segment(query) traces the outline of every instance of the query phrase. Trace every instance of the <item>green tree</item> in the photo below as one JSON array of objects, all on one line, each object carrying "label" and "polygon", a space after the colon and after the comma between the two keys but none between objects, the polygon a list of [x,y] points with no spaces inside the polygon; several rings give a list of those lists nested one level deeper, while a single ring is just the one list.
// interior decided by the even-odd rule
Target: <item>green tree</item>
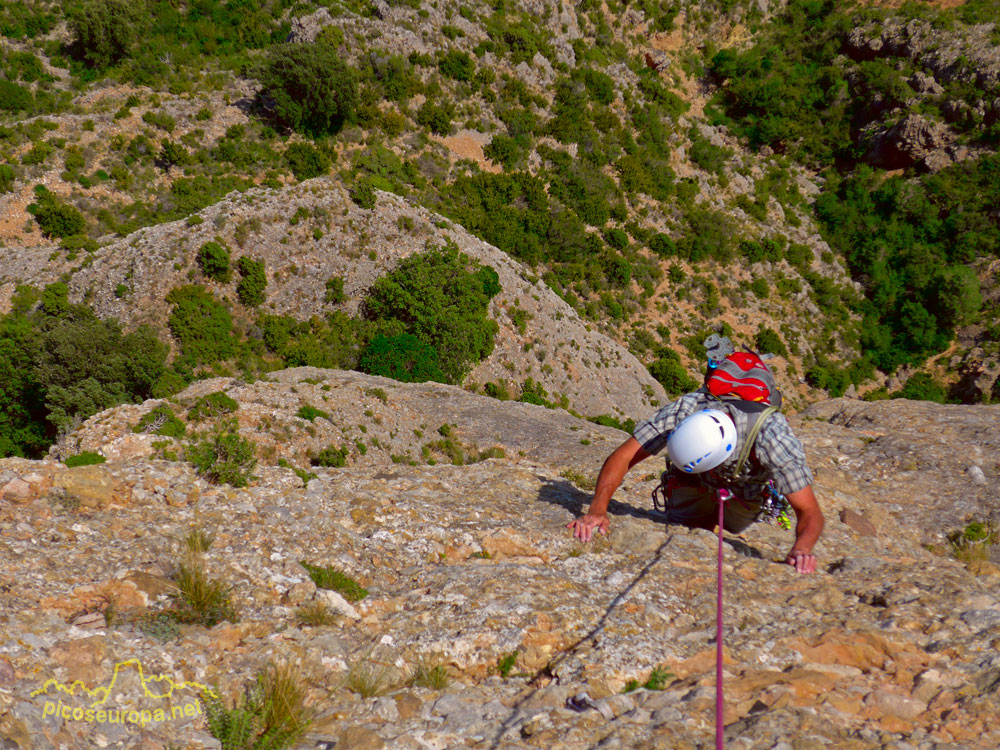
[{"label": "green tree", "polygon": [[127,56],[141,37],[145,21],[149,16],[148,8],[144,0],[85,0],[70,16],[69,25],[75,49],[80,57],[94,68],[103,69],[118,62]]},{"label": "green tree", "polygon": [[903,398],[915,400],[926,400],[941,403],[945,403],[947,396],[945,388],[928,373],[918,372],[911,376],[900,390],[893,393],[891,398]]},{"label": "green tree", "polygon": [[935,277],[931,294],[931,308],[938,320],[946,327],[952,327],[962,325],[972,321],[982,306],[982,297],[978,278],[974,270],[965,266],[952,266],[940,270]]},{"label": "green tree", "polygon": [[359,358],[357,369],[368,374],[384,376],[403,382],[423,382],[427,381],[448,382],[438,363],[438,355],[436,350],[413,335],[403,333],[393,336],[377,335],[368,345]]},{"label": "green tree", "polygon": [[182,356],[192,364],[208,364],[231,357],[236,353],[237,341],[232,329],[232,319],[228,308],[201,285],[188,285],[172,289],[165,300],[172,305],[168,325],[180,344]]},{"label": "green tree", "polygon": [[322,44],[282,44],[271,48],[260,75],[263,92],[272,99],[274,113],[292,129],[315,136],[338,132],[344,124],[352,119],[359,103],[355,72],[337,55],[335,48]]},{"label": "green tree", "polygon": [[200,268],[206,276],[220,283],[226,283],[231,279],[230,256],[228,249],[218,242],[206,242],[199,248],[196,258]]},{"label": "green tree", "polygon": [[487,314],[490,300],[500,291],[499,277],[491,267],[477,265],[452,244],[406,258],[393,271],[377,280],[365,302],[366,315],[375,321],[381,332],[388,336],[409,333],[437,351],[440,367],[449,382],[459,383],[469,368],[492,351],[498,326]]},{"label": "green tree", "polygon": [[237,262],[237,268],[241,275],[241,279],[236,290],[240,302],[250,307],[256,307],[263,303],[266,298],[265,289],[267,285],[267,280],[265,268],[263,261],[255,260],[247,256],[241,256]]},{"label": "green tree", "polygon": [[33,367],[34,357],[37,347],[37,333],[29,316],[23,313],[12,313],[0,319],[0,456],[16,456],[39,457],[51,442],[51,430],[45,419],[47,412],[44,402],[44,392],[38,383]]}]

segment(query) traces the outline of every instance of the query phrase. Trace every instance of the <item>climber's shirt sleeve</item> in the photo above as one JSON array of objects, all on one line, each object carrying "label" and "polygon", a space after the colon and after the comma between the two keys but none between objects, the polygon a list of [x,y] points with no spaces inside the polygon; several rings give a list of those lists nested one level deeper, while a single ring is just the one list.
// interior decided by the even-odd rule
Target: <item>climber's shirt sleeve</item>
[{"label": "climber's shirt sleeve", "polygon": [[803,489],[812,483],[813,478],[807,465],[805,453],[802,443],[793,433],[784,415],[775,412],[764,424],[754,446],[757,459],[762,466],[769,471],[774,481],[774,487],[780,493],[785,495]]}]

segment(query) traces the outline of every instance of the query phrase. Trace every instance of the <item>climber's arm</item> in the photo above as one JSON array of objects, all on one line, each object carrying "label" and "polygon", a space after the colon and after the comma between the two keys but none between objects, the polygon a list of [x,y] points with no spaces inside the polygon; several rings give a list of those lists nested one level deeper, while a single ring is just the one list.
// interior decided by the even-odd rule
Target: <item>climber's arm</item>
[{"label": "climber's arm", "polygon": [[619,487],[627,471],[650,455],[640,445],[634,437],[630,437],[606,459],[599,474],[593,498],[588,512],[566,526],[574,530],[574,536],[584,541],[590,541],[595,529],[600,533],[607,533],[609,522],[607,511],[612,495]]},{"label": "climber's arm", "polygon": [[816,557],[811,553],[814,546],[822,532],[825,521],[810,484],[800,490],[788,493],[786,497],[797,517],[796,532],[796,540],[786,559],[787,563],[794,566],[799,573],[810,573],[814,571],[816,566]]}]

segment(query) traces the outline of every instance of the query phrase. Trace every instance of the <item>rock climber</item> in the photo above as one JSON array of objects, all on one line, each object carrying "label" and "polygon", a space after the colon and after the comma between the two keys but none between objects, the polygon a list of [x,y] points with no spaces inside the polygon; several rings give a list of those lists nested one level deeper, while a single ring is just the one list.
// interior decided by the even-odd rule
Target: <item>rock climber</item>
[{"label": "rock climber", "polygon": [[[812,479],[801,442],[794,435],[785,417],[769,404],[768,398],[781,400],[775,388],[753,401],[746,400],[747,372],[759,377],[764,368],[764,379],[773,386],[773,376],[756,355],[733,355],[738,365],[725,361],[717,371],[729,384],[720,388],[706,380],[708,387],[687,394],[658,410],[652,417],[636,426],[632,436],[616,449],[603,464],[588,513],[567,524],[577,538],[587,543],[595,532],[606,534],[609,528],[608,505],[627,472],[640,461],[667,449],[667,469],[660,489],[666,498],[668,522],[712,530],[717,525],[720,491],[733,493],[724,506],[724,529],[738,535],[756,520],[773,497],[786,500],[796,516],[795,540],[784,561],[801,574],[813,573],[817,565],[813,549],[824,527],[824,518],[812,488]],[[721,397],[712,392],[730,390]]]}]

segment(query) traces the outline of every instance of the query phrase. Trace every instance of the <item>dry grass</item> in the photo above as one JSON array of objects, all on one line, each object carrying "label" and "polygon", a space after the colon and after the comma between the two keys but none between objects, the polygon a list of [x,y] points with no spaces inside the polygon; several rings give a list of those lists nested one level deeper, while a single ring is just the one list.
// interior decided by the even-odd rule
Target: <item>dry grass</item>
[{"label": "dry grass", "polygon": [[214,542],[215,537],[198,526],[194,526],[189,532],[183,540],[183,544],[188,551],[193,554],[205,554]]},{"label": "dry grass", "polygon": [[320,626],[331,625],[337,621],[337,615],[329,609],[325,603],[321,601],[316,600],[300,605],[296,612],[297,619],[300,624],[310,626]]},{"label": "dry grass", "polygon": [[451,682],[446,667],[440,663],[421,656],[414,665],[407,682],[411,686],[422,687],[434,690],[445,690]]},{"label": "dry grass", "polygon": [[266,665],[240,701],[228,709],[221,698],[201,697],[205,710],[207,727],[212,736],[219,739],[223,748],[238,750],[281,750],[295,745],[312,723],[315,713],[306,701],[306,679],[298,666],[287,662]]},{"label": "dry grass", "polygon": [[364,698],[379,696],[384,694],[395,686],[397,681],[397,674],[395,669],[387,665],[376,662],[370,650],[351,665],[343,682],[344,687]]},{"label": "dry grass", "polygon": [[176,591],[173,595],[175,604],[168,613],[179,622],[202,624],[207,627],[212,627],[223,620],[236,621],[237,615],[229,597],[230,587],[223,581],[211,578],[208,573],[201,555],[189,551],[178,565],[175,580]]}]

